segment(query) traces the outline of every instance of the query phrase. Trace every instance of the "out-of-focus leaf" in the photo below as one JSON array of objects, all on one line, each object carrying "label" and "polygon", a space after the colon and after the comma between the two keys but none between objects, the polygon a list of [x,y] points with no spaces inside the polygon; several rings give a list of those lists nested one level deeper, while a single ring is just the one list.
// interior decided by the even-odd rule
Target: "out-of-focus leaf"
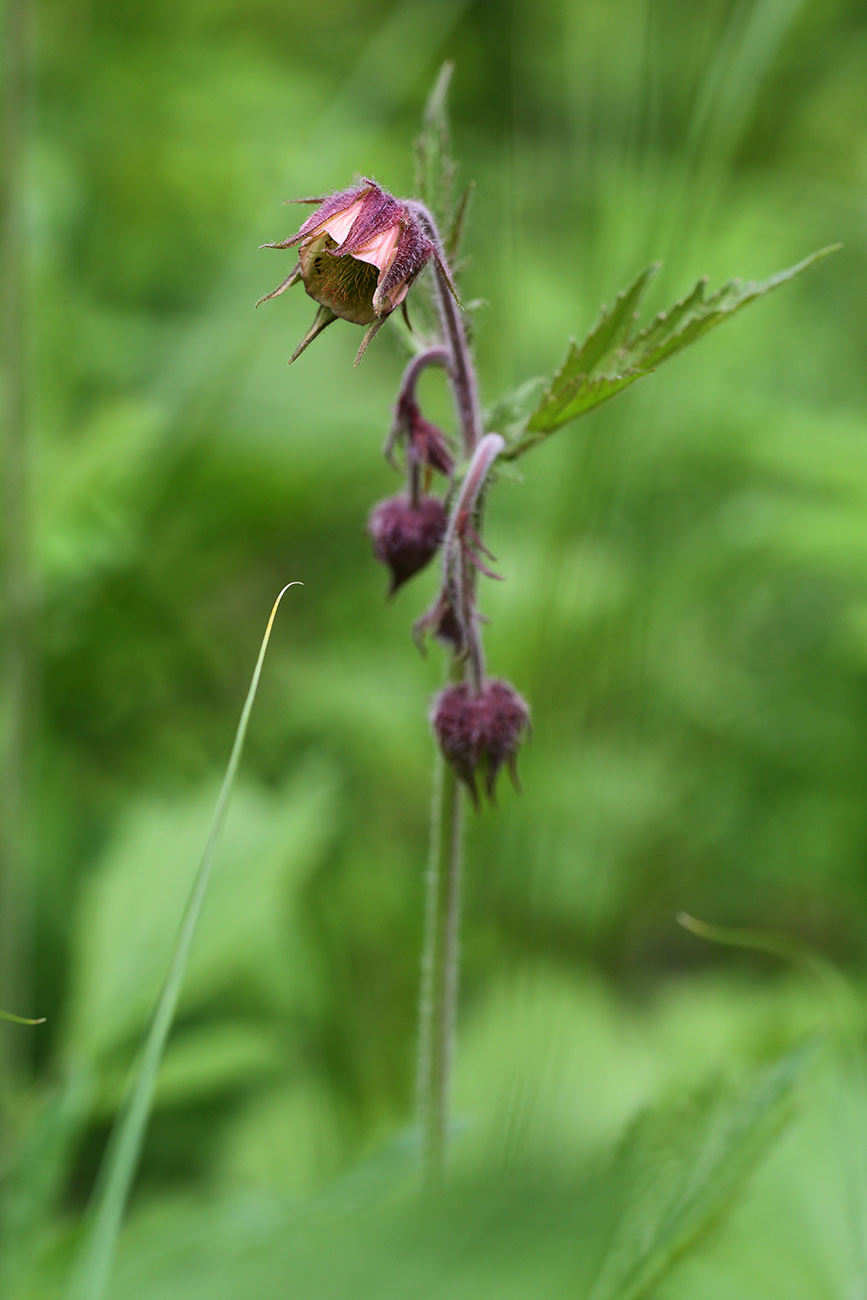
[{"label": "out-of-focus leaf", "polygon": [[[278,1069],[281,1057],[279,1040],[273,1031],[242,1022],[219,1022],[180,1033],[167,1047],[154,1094],[154,1106],[186,1104],[208,1098],[240,1085],[247,1085]],[[96,1109],[113,1114],[121,1100],[127,1080],[128,1069],[110,1071],[103,1083]]]},{"label": "out-of-focus leaf", "polygon": [[[192,874],[190,865],[206,831],[214,795],[211,790],[176,803],[149,802],[134,811],[96,868],[83,896],[74,962],[67,1052],[70,1058],[98,1062],[104,1054],[123,1045],[137,1035],[155,997],[172,948]],[[276,795],[242,787],[236,791],[220,858],[185,982],[183,1001],[188,1006],[211,999],[240,980],[267,986],[286,962],[293,966],[291,896],[319,860],[326,840],[333,785],[324,771],[309,771]]]},{"label": "out-of-focus leaf", "polygon": [[536,377],[525,382],[516,389],[500,398],[484,415],[484,425],[486,430],[499,432],[509,444],[515,441],[525,430],[531,415],[538,407],[540,398],[547,382],[541,377]]},{"label": "out-of-focus leaf", "polygon": [[586,1300],[640,1300],[666,1275],[679,1257],[727,1208],[785,1119],[793,1088],[816,1053],[812,1043],[798,1049],[731,1096],[711,1089],[684,1107],[641,1118],[624,1141],[610,1167],[599,1179],[599,1204],[607,1222],[614,1206],[620,1207],[613,1233],[604,1243]]},{"label": "out-of-focus leaf", "polygon": [[215,1174],[227,1188],[253,1188],[295,1196],[318,1194],[335,1176],[345,1159],[347,1127],[342,1125],[342,1116],[333,1096],[317,1077],[305,1077],[265,1093],[258,1093],[239,1115],[227,1134],[216,1161]]},{"label": "out-of-focus leaf", "polygon": [[[679,1267],[653,1297],[658,1300],[767,1300],[853,1300],[864,1295],[867,1282],[867,1221],[862,1185],[859,1192],[857,1171],[849,1165],[865,1132],[863,1091],[830,1050],[808,1081],[796,1121],[770,1159],[758,1170],[749,1194],[715,1234]],[[861,1053],[861,1069],[867,1064]]]},{"label": "out-of-focus leaf", "polygon": [[564,363],[553,378],[537,407],[530,414],[524,430],[512,443],[504,455],[515,458],[565,424],[597,406],[651,372],[662,362],[685,348],[745,306],[798,275],[840,247],[834,244],[816,251],[802,261],[763,281],[732,280],[706,299],[706,277],[698,281],[692,292],[666,312],[661,312],[645,330],[633,334],[643,293],[659,266],[655,263],[643,270],[617,298],[612,308],[604,308],[596,325],[581,344],[572,343]]},{"label": "out-of-focus leaf", "polygon": [[[474,183],[470,182],[464,188],[454,206],[454,210],[444,240],[444,248],[447,260],[452,267],[453,275],[458,276],[466,262],[464,258],[460,264],[454,265],[460,251],[467,215],[474,190]],[[483,305],[477,300],[464,304],[464,312],[471,312],[475,307]]]},{"label": "out-of-focus leaf", "polygon": [[739,1088],[715,1087],[686,1104],[663,1109],[638,1121],[612,1154],[578,1175],[560,1165],[488,1166],[452,1180],[441,1200],[419,1199],[406,1177],[364,1194],[336,1195],[288,1215],[277,1201],[246,1206],[238,1202],[163,1214],[133,1225],[115,1276],[116,1300],[223,1300],[253,1294],[260,1300],[282,1300],[288,1286],[309,1300],[386,1300],[420,1293],[430,1300],[465,1300],[480,1295],[496,1295],[499,1300],[571,1296],[578,1300],[640,1300],[669,1273],[679,1258],[726,1209],[783,1121],[794,1088],[813,1052],[801,1048]]}]

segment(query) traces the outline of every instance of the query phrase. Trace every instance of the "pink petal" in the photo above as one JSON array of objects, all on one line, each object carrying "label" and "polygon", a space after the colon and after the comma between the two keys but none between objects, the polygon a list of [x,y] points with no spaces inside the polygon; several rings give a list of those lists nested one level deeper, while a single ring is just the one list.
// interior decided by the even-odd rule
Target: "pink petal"
[{"label": "pink petal", "polygon": [[319,229],[333,238],[338,246],[343,243],[356,219],[364,207],[364,198],[359,198],[348,207],[322,223]]},{"label": "pink petal", "polygon": [[360,248],[353,250],[352,256],[368,263],[383,271],[390,261],[397,246],[401,231],[400,223],[396,223],[375,235]]}]

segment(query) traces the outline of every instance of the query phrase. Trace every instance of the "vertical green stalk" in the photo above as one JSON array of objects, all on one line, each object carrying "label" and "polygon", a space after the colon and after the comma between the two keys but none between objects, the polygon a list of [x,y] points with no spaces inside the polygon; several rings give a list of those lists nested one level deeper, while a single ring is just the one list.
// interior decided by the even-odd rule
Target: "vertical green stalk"
[{"label": "vertical green stalk", "polygon": [[[3,88],[2,232],[0,236],[0,279],[2,283],[2,443],[0,449],[2,488],[2,665],[2,709],[0,713],[0,1006],[24,1008],[28,1001],[24,963],[26,918],[25,873],[25,761],[31,642],[30,630],[31,602],[28,543],[26,305],[24,203],[29,97],[30,0],[5,0],[3,11]],[[21,1031],[4,1026],[0,1033],[0,1097],[3,1133],[0,1143],[5,1146],[10,1106],[21,1064],[16,1050]]]},{"label": "vertical green stalk", "polygon": [[418,1095],[421,1128],[424,1182],[429,1188],[440,1185],[444,1173],[457,998],[463,823],[463,793],[454,772],[437,752],[434,781],[421,986],[418,1070]]}]

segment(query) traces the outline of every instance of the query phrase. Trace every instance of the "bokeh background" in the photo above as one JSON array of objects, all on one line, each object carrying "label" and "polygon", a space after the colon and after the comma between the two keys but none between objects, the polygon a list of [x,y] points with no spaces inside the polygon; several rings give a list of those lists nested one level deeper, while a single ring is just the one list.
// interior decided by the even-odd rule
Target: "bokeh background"
[{"label": "bokeh background", "polygon": [[[490,500],[488,540],[506,582],[483,584],[490,665],[532,702],[534,736],[521,757],[523,796],[510,791],[469,825],[457,1092],[463,1146],[587,1156],[655,1097],[765,1059],[830,1016],[824,994],[778,960],[714,947],[677,928],[675,913],[793,935],[834,960],[858,985],[867,964],[867,336],[867,10],[856,0],[338,0],[47,0],[38,10],[26,198],[30,487],[26,537],[32,586],[24,854],[30,866],[13,924],[21,945],[15,1011],[48,1017],[41,1029],[2,1026],[27,1083],[14,1122],[34,1134],[6,1235],[27,1295],[42,1295],[31,1260],[57,1259],[85,1202],[194,872],[269,607],[283,582],[301,578],[280,612],[216,875],[160,1082],[115,1291],[118,1297],[194,1295],[195,1267],[171,1234],[188,1219],[192,1238],[240,1203],[255,1234],[275,1199],[314,1197],[411,1127],[418,963],[432,750],[425,713],[443,672],[438,650],[421,659],[408,633],[435,588],[428,572],[389,602],[362,528],[371,505],[398,485],[380,454],[403,356],[386,329],[354,371],[359,330],[339,322],[289,370],[285,363],[314,312],[301,290],[251,309],[290,269],[289,255],[258,248],[296,228],[285,198],[343,187],[359,172],[408,193],[422,105],[444,57],[454,58],[453,138],[463,180],[475,180],[464,274],[485,401],[555,367],[600,309],[647,261],[662,260],[647,310],[666,308],[698,278],[763,277],[838,239],[843,250],[522,461],[523,483],[503,482]],[[835,1102],[823,1083],[756,1182],[748,1204],[670,1284],[665,1296],[841,1297],[855,1236],[844,1201],[850,1143],[825,1136]],[[450,407],[435,373],[423,381],[428,412],[448,423]]]}]

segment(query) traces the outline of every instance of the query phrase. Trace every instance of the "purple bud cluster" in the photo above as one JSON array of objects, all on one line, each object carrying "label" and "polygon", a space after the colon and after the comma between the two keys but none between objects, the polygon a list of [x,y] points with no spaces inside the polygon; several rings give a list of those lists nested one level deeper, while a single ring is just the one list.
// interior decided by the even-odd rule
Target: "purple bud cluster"
[{"label": "purple bud cluster", "polygon": [[[489,799],[493,803],[498,772],[506,764],[517,787],[516,755],[530,724],[527,703],[509,683],[486,676],[477,599],[478,575],[497,578],[483,558],[493,559],[481,538],[484,493],[494,463],[506,445],[499,433],[483,433],[475,374],[454,286],[433,217],[421,203],[396,198],[367,177],[352,188],[321,198],[297,200],[317,208],[294,235],[266,247],[298,250],[298,262],[278,288],[261,300],[276,298],[298,282],[319,305],[314,323],[294,352],[292,361],[337,317],[367,328],[355,363],[386,319],[399,307],[404,310],[407,293],[428,262],[433,266],[441,329],[439,341],[419,351],[405,368],[384,453],[396,470],[395,448],[402,448],[407,490],[376,503],[366,524],[375,557],[391,572],[390,597],[442,551],[442,584],[434,602],[414,625],[419,645],[427,632],[449,648],[465,679],[446,688],[435,699],[430,720],[444,757],[467,787],[477,810],[480,805],[477,777],[481,776]],[[456,401],[466,473],[456,482],[456,454],[447,434],[423,415],[416,394],[419,376],[430,365],[445,369]],[[444,500],[431,493],[435,473],[449,480]]]},{"label": "purple bud cluster", "polygon": [[479,694],[474,694],[468,682],[461,682],[445,688],[435,699],[431,714],[432,727],[445,757],[468,788],[477,810],[480,803],[475,774],[483,771],[486,792],[491,802],[495,803],[495,784],[500,769],[507,764],[515,787],[520,789],[516,765],[517,751],[529,726],[530,718],[527,703],[508,682],[498,679],[487,679]]}]

